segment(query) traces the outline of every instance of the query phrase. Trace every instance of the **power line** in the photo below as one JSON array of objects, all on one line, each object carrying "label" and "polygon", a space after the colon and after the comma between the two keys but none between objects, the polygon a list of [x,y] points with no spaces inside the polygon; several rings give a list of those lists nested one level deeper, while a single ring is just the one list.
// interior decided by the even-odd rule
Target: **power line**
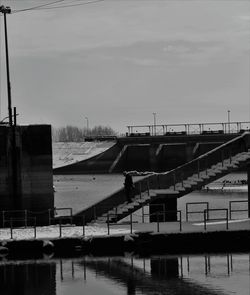
[{"label": "power line", "polygon": [[58,0],[44,4],[39,5],[27,8],[18,10],[12,10],[12,13],[22,12],[26,11],[39,9],[50,5],[56,4],[62,2],[66,1],[64,0]]},{"label": "power line", "polygon": [[[41,5],[28,8],[19,10],[13,10],[13,13],[16,13],[28,11],[32,11],[37,10],[35,11],[42,10],[49,10],[56,9],[73,7],[78,6],[82,6],[90,4],[92,4],[104,1],[106,0],[98,0],[88,1],[83,3],[69,4],[55,6],[49,7],[47,7],[58,3],[64,4],[62,2],[68,1],[66,0],[58,0],[56,1]],[[83,0],[78,0],[70,2],[73,3],[77,1],[85,1]]]}]

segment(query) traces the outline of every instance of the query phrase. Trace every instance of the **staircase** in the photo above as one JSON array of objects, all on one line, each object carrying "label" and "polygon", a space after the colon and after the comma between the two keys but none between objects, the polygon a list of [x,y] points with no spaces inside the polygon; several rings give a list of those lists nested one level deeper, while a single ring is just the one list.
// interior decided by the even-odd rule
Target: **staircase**
[{"label": "staircase", "polygon": [[197,158],[168,172],[150,175],[135,183],[135,195],[131,203],[125,202],[125,193],[121,190],[99,203],[77,214],[79,215],[86,214],[88,222],[106,223],[107,222],[117,222],[127,216],[136,211],[153,200],[156,200],[159,193],[163,193],[168,196],[174,196],[179,198],[195,190],[200,189],[205,185],[214,181],[233,171],[245,166],[250,158],[250,133],[244,133],[244,134],[220,146]]}]

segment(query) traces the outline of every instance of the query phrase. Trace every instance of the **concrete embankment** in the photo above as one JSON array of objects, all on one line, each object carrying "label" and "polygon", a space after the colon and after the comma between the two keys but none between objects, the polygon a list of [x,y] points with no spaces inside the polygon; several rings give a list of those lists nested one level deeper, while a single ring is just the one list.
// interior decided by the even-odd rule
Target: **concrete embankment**
[{"label": "concrete embankment", "polygon": [[40,258],[46,256],[59,256],[63,257],[67,256],[92,255],[119,255],[125,252],[133,252],[140,255],[162,253],[166,254],[223,252],[250,252],[250,230],[238,230],[236,231],[193,232],[191,233],[167,233],[139,232],[128,235],[101,236],[91,237],[61,238],[46,240],[13,240],[3,241],[0,247],[0,256],[9,259],[15,259]]},{"label": "concrete embankment", "polygon": [[[125,170],[129,171],[133,170],[142,171],[156,171],[158,172],[170,170],[189,161],[238,136],[240,134],[215,134],[203,135],[161,136],[131,137],[125,137],[117,138],[116,143],[112,143],[106,150],[94,156],[83,158],[84,153],[81,149],[75,150],[67,146],[67,153],[62,149],[54,149],[54,159],[58,158],[63,165],[54,165],[53,173],[58,175],[63,174],[78,174],[119,173]],[[77,161],[74,161],[74,152],[76,157]],[[108,147],[106,142],[106,147]]]}]

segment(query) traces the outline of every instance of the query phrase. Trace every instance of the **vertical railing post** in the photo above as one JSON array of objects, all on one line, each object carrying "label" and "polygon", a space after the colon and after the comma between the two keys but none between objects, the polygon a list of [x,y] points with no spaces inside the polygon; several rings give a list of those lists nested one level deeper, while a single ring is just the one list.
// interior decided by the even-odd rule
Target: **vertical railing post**
[{"label": "vertical railing post", "polygon": [[147,180],[147,187],[148,197],[150,195],[149,186],[149,180]]},{"label": "vertical railing post", "polygon": [[229,201],[229,219],[231,220],[232,219],[232,215],[231,210],[232,210],[231,201]]},{"label": "vertical railing post", "polygon": [[51,225],[51,209],[48,209],[48,224]]},{"label": "vertical railing post", "polygon": [[132,212],[130,215],[130,233],[132,234],[133,231],[132,230],[133,225]]},{"label": "vertical railing post", "polygon": [[208,155],[206,155],[205,162],[206,169],[205,172],[206,170],[206,175],[208,175]]},{"label": "vertical railing post", "polygon": [[206,232],[207,227],[206,226],[206,208],[204,211],[204,229]]},{"label": "vertical railing post", "polygon": [[12,218],[10,220],[10,227],[11,239],[13,239],[13,231]]},{"label": "vertical railing post", "polygon": [[108,235],[110,235],[110,229],[109,226],[110,228],[109,219],[109,214],[107,214],[107,225],[108,231]]},{"label": "vertical railing post", "polygon": [[159,216],[158,212],[156,212],[157,220],[157,232],[159,232]]},{"label": "vertical railing post", "polygon": [[83,229],[82,227],[83,231],[83,236],[85,236],[85,215],[83,215],[82,221],[83,223],[82,222]]},{"label": "vertical railing post", "polygon": [[186,222],[188,222],[188,203],[186,203]]},{"label": "vertical railing post", "polygon": [[182,215],[181,211],[179,211],[180,219],[180,233],[182,230]]},{"label": "vertical railing post", "polygon": [[25,228],[27,228],[27,210],[24,211],[25,215]]},{"label": "vertical railing post", "polygon": [[2,211],[2,219],[3,227],[4,229],[5,221],[5,211]]},{"label": "vertical railing post", "polygon": [[59,236],[61,239],[62,233],[61,220],[60,218],[59,220]]},{"label": "vertical railing post", "polygon": [[34,217],[34,236],[35,240],[37,236],[36,225],[36,217]]},{"label": "vertical railing post", "polygon": [[10,237],[12,241],[13,238],[13,226],[12,217],[10,220]]},{"label": "vertical railing post", "polygon": [[144,217],[144,204],[142,207],[142,223],[144,223],[145,222]]},{"label": "vertical railing post", "polygon": [[229,226],[228,217],[228,209],[226,209],[226,227],[227,231],[229,227],[228,224]]},{"label": "vertical railing post", "polygon": [[175,191],[176,187],[176,175],[174,170],[173,175],[173,181],[174,185],[173,183],[174,189]]}]

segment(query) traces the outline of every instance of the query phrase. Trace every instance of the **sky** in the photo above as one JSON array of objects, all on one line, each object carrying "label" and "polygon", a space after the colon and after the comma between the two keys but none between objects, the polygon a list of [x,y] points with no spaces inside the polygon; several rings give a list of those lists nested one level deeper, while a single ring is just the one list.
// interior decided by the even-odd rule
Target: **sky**
[{"label": "sky", "polygon": [[[118,132],[125,133],[128,125],[137,125],[152,124],[156,112],[156,124],[221,122],[227,122],[229,109],[231,121],[250,121],[250,0],[105,0],[101,1],[89,0],[66,0],[34,10],[24,11],[19,10],[49,3],[56,0],[0,0],[0,3],[11,7],[13,13],[7,16],[9,45],[10,71],[12,91],[12,105],[17,107],[19,124],[50,124],[55,127],[70,125],[86,128],[88,120],[90,128],[97,125],[109,126]],[[1,56],[0,113],[2,118],[8,115],[7,108],[6,79],[3,26],[3,16],[1,16],[0,41]]]}]

